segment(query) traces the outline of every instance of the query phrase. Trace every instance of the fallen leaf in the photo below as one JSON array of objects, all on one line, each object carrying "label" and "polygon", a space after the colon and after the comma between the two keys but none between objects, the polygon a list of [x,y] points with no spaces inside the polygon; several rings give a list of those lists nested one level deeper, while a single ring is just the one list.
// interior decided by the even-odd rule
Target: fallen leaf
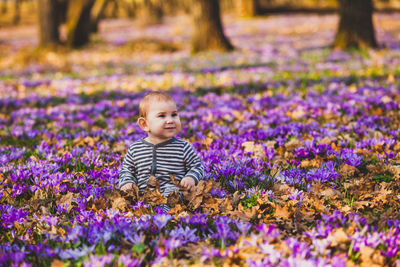
[{"label": "fallen leaf", "polygon": [[340,170],[339,172],[342,177],[352,177],[359,172],[357,168],[353,166],[346,164],[344,164],[340,166]]},{"label": "fallen leaf", "polygon": [[112,199],[111,200],[111,208],[115,210],[119,210],[123,212],[127,211],[129,206],[129,203],[123,197],[119,196],[120,197],[116,197]]},{"label": "fallen leaf", "polygon": [[335,190],[331,188],[328,188],[326,189],[320,193],[321,196],[331,198],[339,194],[338,193],[336,190]]},{"label": "fallen leaf", "polygon": [[128,148],[124,142],[123,141],[119,141],[121,142],[115,143],[113,145],[113,149],[112,147],[113,152],[120,153],[121,155],[125,155],[127,152]]},{"label": "fallen leaf", "polygon": [[219,210],[222,213],[224,213],[232,210],[232,207],[231,202],[229,198],[224,198],[226,199],[218,199],[219,205],[218,204]]},{"label": "fallen leaf", "polygon": [[229,212],[229,215],[233,217],[232,218],[238,219],[243,221],[248,222],[252,219],[256,217],[258,208],[255,206],[252,207],[248,209],[244,209],[244,208],[241,203],[239,203],[238,208],[239,209]]},{"label": "fallen leaf", "polygon": [[331,242],[331,246],[336,246],[342,243],[348,242],[350,240],[348,236],[344,231],[343,228],[338,228],[338,229],[333,231],[328,235],[327,240]]},{"label": "fallen leaf", "polygon": [[188,213],[185,211],[183,206],[179,204],[177,204],[169,210],[169,214],[175,215],[178,217],[176,218],[184,217],[188,216]]},{"label": "fallen leaf", "polygon": [[285,206],[276,206],[275,211],[273,216],[279,218],[283,220],[288,220],[290,216],[290,213],[287,207]]},{"label": "fallen leaf", "polygon": [[143,198],[143,202],[150,205],[155,206],[163,204],[167,204],[167,198],[166,198],[162,195],[158,189],[151,190],[149,187],[147,187],[144,194]]},{"label": "fallen leaf", "polygon": [[373,264],[372,260],[372,256],[375,250],[371,247],[367,246],[363,245],[365,246],[360,247],[359,253],[360,251],[360,257],[363,265],[366,266],[372,266]]},{"label": "fallen leaf", "polygon": [[275,192],[273,193],[284,194],[288,194],[289,186],[287,184],[277,183],[273,185],[272,190]]},{"label": "fallen leaf", "polygon": [[62,196],[59,201],[56,201],[57,205],[64,206],[66,205],[67,211],[69,213],[73,207],[73,203],[75,207],[76,206],[77,206],[76,198],[74,193],[70,192],[68,192],[68,193]]},{"label": "fallen leaf", "polygon": [[242,147],[245,152],[255,153],[254,154],[254,156],[259,157],[264,157],[265,155],[265,153],[262,145],[258,144],[254,144],[256,143],[253,141],[249,141],[242,143]]},{"label": "fallen leaf", "polygon": [[202,180],[193,189],[189,191],[185,191],[183,194],[184,195],[184,199],[188,202],[188,205],[187,205],[190,210],[194,210],[198,208],[201,204],[203,202],[203,198],[208,197],[209,197],[211,189],[212,189],[212,181],[206,181]]},{"label": "fallen leaf", "polygon": [[51,267],[62,267],[64,266],[64,262],[60,260],[56,259],[54,259],[51,263]]},{"label": "fallen leaf", "polygon": [[177,181],[172,173],[169,174],[171,182],[176,186],[180,188],[181,188],[180,181]]},{"label": "fallen leaf", "polygon": [[175,205],[179,204],[183,204],[178,190],[175,190],[168,195],[167,200],[167,205],[171,208],[175,207]]},{"label": "fallen leaf", "polygon": [[303,143],[296,138],[294,138],[292,139],[284,145],[287,151],[290,152],[294,151],[297,148],[304,145],[303,144]]},{"label": "fallen leaf", "polygon": [[241,199],[242,200],[245,196],[245,195],[240,193],[239,191],[235,191],[235,192],[232,197],[231,204],[234,209],[236,209]]},{"label": "fallen leaf", "polygon": [[154,176],[150,176],[148,182],[148,186],[155,188],[156,188],[156,190],[160,191],[160,181]]}]

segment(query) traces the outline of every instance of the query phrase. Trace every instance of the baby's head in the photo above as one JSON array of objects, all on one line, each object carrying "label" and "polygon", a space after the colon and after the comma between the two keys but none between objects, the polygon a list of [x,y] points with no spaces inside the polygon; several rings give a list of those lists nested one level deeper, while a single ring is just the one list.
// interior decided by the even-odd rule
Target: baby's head
[{"label": "baby's head", "polygon": [[157,144],[166,141],[170,139],[180,132],[181,124],[179,117],[176,104],[172,97],[165,92],[153,91],[146,95],[139,103],[139,118],[137,122],[141,129],[147,132],[148,136],[147,140],[152,143]]}]

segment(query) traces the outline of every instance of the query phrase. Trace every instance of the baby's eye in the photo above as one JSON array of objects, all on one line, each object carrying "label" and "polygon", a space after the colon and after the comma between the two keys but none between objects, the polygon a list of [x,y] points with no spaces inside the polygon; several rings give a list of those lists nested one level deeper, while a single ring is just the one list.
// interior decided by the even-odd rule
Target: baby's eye
[{"label": "baby's eye", "polygon": [[162,114],[157,117],[165,118],[164,117],[166,116]]},{"label": "baby's eye", "polygon": [[173,113],[172,116],[173,117],[177,117],[179,115],[177,113]]}]

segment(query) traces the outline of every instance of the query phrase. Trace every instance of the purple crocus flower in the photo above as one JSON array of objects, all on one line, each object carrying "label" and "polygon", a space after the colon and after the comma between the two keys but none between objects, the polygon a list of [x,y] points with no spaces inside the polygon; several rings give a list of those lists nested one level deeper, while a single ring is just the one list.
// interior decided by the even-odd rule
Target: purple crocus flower
[{"label": "purple crocus flower", "polygon": [[173,219],[173,216],[168,214],[163,214],[163,213],[161,214],[157,214],[152,217],[152,221],[153,223],[158,229],[160,231],[164,228],[171,219]]}]

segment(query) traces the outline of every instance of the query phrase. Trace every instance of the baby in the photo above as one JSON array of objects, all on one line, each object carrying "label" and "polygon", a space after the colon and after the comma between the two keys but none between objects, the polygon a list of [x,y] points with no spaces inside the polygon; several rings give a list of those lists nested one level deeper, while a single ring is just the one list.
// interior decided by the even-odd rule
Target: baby
[{"label": "baby", "polygon": [[189,190],[193,188],[204,176],[204,168],[193,148],[189,143],[181,139],[175,137],[179,132],[181,128],[181,124],[177,109],[176,103],[171,96],[163,92],[153,91],[146,95],[139,103],[139,117],[137,122],[141,129],[147,133],[147,137],[135,141],[130,147],[124,159],[123,163],[119,176],[119,188],[124,191],[129,190],[135,183],[138,187],[140,192],[144,192],[150,176],[155,176],[160,182],[160,188],[161,192],[165,197],[178,188],[172,182],[170,178],[170,174],[174,174],[175,180],[180,181],[180,185]]}]

